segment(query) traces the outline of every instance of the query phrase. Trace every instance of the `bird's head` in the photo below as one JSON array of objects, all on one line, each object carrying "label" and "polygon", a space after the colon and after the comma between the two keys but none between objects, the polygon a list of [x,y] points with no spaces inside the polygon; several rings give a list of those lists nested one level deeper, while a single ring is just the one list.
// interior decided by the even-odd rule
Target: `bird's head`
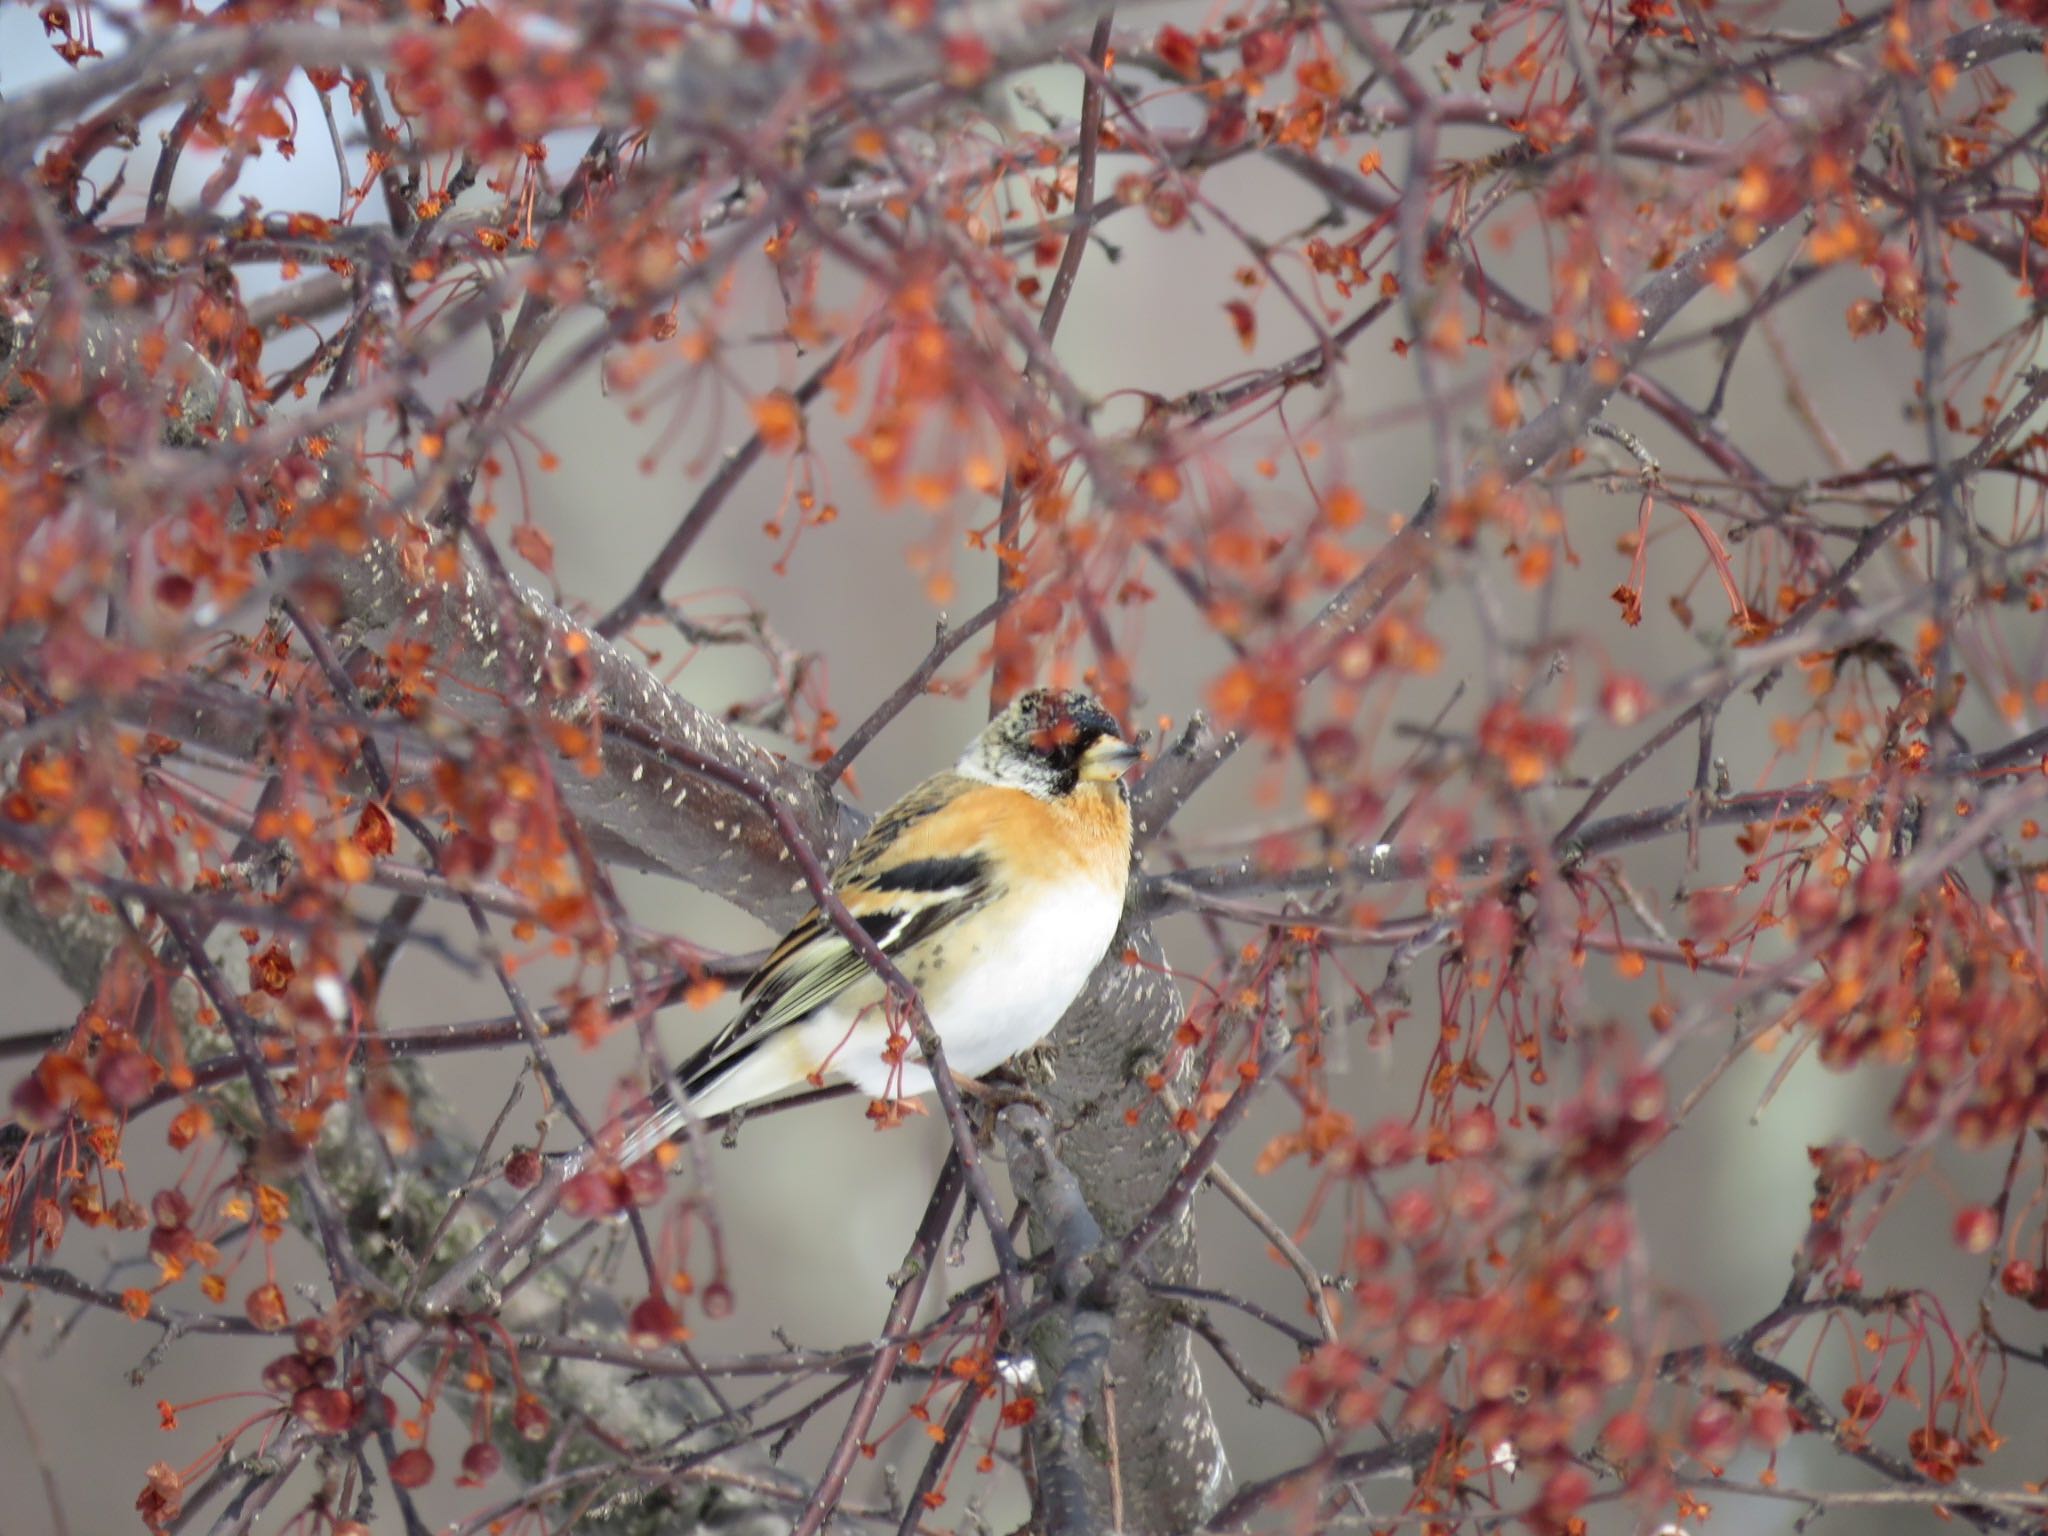
[{"label": "bird's head", "polygon": [[1051,799],[1071,793],[1080,783],[1112,783],[1140,759],[1140,751],[1123,739],[1118,722],[1089,695],[1077,691],[1032,690],[1018,697],[979,734],[962,755],[957,769],[965,776],[1021,789]]}]

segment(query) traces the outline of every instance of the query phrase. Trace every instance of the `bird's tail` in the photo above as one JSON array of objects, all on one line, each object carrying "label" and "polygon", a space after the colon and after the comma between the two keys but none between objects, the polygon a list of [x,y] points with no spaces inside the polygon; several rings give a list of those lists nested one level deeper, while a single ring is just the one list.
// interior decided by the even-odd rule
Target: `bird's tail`
[{"label": "bird's tail", "polygon": [[615,1155],[620,1166],[628,1166],[682,1133],[688,1124],[727,1113],[786,1088],[790,1084],[774,1074],[766,1055],[751,1047],[720,1052],[716,1039],[684,1062],[671,1079],[652,1093],[647,1115],[628,1130]]},{"label": "bird's tail", "polygon": [[652,1153],[683,1130],[690,1117],[672,1082],[663,1084],[650,1095],[648,1114],[628,1129],[617,1145],[616,1160],[620,1167],[627,1167]]}]

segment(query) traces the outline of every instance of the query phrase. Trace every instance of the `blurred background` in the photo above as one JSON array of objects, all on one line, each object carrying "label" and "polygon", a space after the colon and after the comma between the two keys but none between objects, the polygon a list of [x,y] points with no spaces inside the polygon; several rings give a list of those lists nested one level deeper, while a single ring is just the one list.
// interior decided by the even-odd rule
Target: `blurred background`
[{"label": "blurred background", "polygon": [[[737,1307],[723,1322],[691,1317],[705,1354],[773,1347],[777,1328],[806,1346],[873,1336],[947,1142],[935,1117],[882,1135],[847,1100],[756,1123],[711,1158]],[[1842,1137],[1889,1151],[1890,1073],[1834,1075],[1803,1058],[1763,1105],[1786,1046],[1738,1059],[1635,1179],[1636,1213],[1647,1239],[1644,1303],[1679,1303],[1671,1345],[1712,1337],[1766,1312],[1782,1292],[1813,1194],[1807,1149]],[[677,606],[706,622],[759,612],[788,651],[817,659],[843,730],[884,698],[925,652],[943,613],[906,551],[932,546],[933,516],[920,507],[875,505],[828,398],[811,412],[809,434],[837,521],[778,538],[791,460],[772,455],[756,468],[668,588]],[[241,1415],[235,1403],[193,1410],[167,1435],[156,1408],[217,1391],[229,1352],[267,1359],[266,1346],[213,1339],[177,1342],[138,1386],[129,1380],[157,1331],[48,1299],[0,1365],[0,1536],[50,1529],[37,1464],[51,1469],[70,1533],[134,1530],[141,1467],[186,1460]],[[733,349],[726,388],[634,409],[593,372],[531,419],[522,457],[531,518],[553,539],[558,598],[595,615],[626,592],[723,452],[751,430],[745,399],[798,379],[768,346]],[[1104,401],[1103,434],[1136,426],[1148,393],[1167,396],[1290,357],[1314,338],[1276,293],[1261,294],[1249,351],[1225,314],[1245,248],[1212,219],[1160,232],[1139,211],[1108,221],[1082,269],[1057,352],[1077,383]],[[1908,418],[1921,358],[1902,329],[1852,340],[1842,316],[1872,281],[1848,263],[1820,279],[1744,347],[1726,395],[1725,430],[1773,478],[1793,482],[1883,455],[1922,456],[1922,429]],[[1639,496],[1626,455],[1594,442],[1612,478],[1580,477],[1560,499],[1576,561],[1533,590],[1502,582],[1487,589],[1522,676],[1550,671],[1547,697],[1589,703],[1614,664],[1658,687],[1709,656],[1661,601],[1700,565],[1698,544],[1667,503],[1654,513],[1644,624],[1629,630],[1609,595],[1626,577]],[[1435,463],[1410,364],[1392,353],[1393,317],[1354,343],[1327,388],[1302,390],[1209,445],[1203,472],[1240,488],[1276,533],[1306,525],[1316,486],[1356,485],[1371,513],[1353,533],[1363,550],[1424,497]],[[1954,1209],[1995,1194],[2005,1154],[1943,1151],[1880,1231],[1863,1265],[1873,1287],[1928,1286],[1968,1314],[1985,1274],[1950,1238]],[[1434,677],[1409,679],[1375,739],[1373,771],[1392,774],[1407,746],[1391,726],[1428,727],[1463,683],[1440,728],[1468,732],[1491,700],[1472,586],[1437,583],[1420,612],[1444,654]],[[1120,634],[1136,659],[1134,725],[1170,738],[1231,661],[1224,643],[1161,581],[1162,595]],[[986,716],[986,681],[973,646],[944,675],[967,686],[912,705],[858,763],[859,801],[872,812],[951,759]],[[1761,702],[1740,692],[1720,718],[1715,744],[1737,791],[1841,770],[1839,749],[1776,746],[1772,723],[1803,708],[1796,674]],[[1435,1039],[1432,964],[1410,974],[1415,1010],[1384,1050],[1349,1040],[1344,1107],[1365,1123],[1412,1110]],[[1301,788],[1291,764],[1251,749],[1204,790],[1178,824],[1187,848],[1288,817]],[[1206,1283],[1301,1319],[1301,1287],[1237,1213],[1205,1193],[1199,1204]],[[386,1027],[496,1016],[504,1005],[488,974],[464,974],[418,944],[407,949],[383,995]],[[1254,158],[1209,172],[1202,191],[1253,236],[1284,244],[1325,212],[1317,193]],[[675,882],[622,873],[621,887],[637,920],[715,949],[753,950],[776,937],[742,914]],[[1315,1449],[1305,1424],[1260,1406],[1206,1356],[1217,1416],[1241,1481],[1294,1465]],[[749,646],[687,647],[665,632],[655,670],[693,702],[714,710],[762,696],[774,680]],[[1705,834],[1692,872],[1682,836],[1627,851],[1630,880],[1667,915],[1677,891],[1736,879],[1743,861],[1728,831]],[[475,1137],[487,1131],[525,1067],[521,1052],[435,1059],[428,1071]],[[1306,1210],[1317,1174],[1298,1161],[1260,1179],[1250,1163],[1292,1114],[1276,1101],[1254,1116],[1226,1160],[1284,1223]],[[310,134],[296,161],[252,164],[243,186],[267,208],[333,211],[337,173]],[[0,937],[11,1035],[64,1025],[78,1005],[39,962]],[[2018,1430],[1986,1482],[2048,1477],[2048,1403],[2035,1380],[2013,1379],[2000,1421]],[[1587,966],[1589,1015],[1644,1035],[1661,968],[1629,981],[1598,955]],[[1958,352],[2013,323],[2018,298],[1988,269],[1963,282],[1950,322]],[[54,70],[33,9],[0,8],[0,91],[19,93]],[[630,1032],[589,1051],[561,1042],[557,1062],[587,1103],[605,1104],[632,1061]],[[1690,732],[1610,803],[1611,811],[1681,798],[1691,784]],[[1497,360],[1475,349],[1456,363],[1462,459],[1490,432],[1482,385]],[[1857,1487],[1846,1457],[1796,1437],[1777,1464],[1789,1486]],[[1491,254],[1490,277],[1542,307],[1549,296],[1539,240]],[[753,274],[719,321],[730,336],[782,328],[782,297]],[[1694,403],[1712,392],[1722,353],[1706,343],[1657,362],[1655,375]],[[1622,400],[1611,411],[1675,476],[1707,469],[1659,422]],[[1283,1382],[1294,1354],[1269,1333],[1224,1314],[1223,1328],[1262,1380]],[[1570,756],[1573,773],[1594,779],[1648,733],[1593,723]],[[1716,1497],[1715,1529],[1791,1530],[1798,1504]],[[1734,1020],[1679,1047],[1667,1076],[1678,1098],[1722,1059]],[[950,539],[957,618],[994,595],[993,562]],[[668,1048],[679,1055],[725,1020],[731,1002],[663,1017]],[[1073,71],[1046,70],[1029,81],[1049,113],[1071,118],[1080,95]],[[1928,1510],[1853,1510],[1836,1522],[1880,1532],[1931,1529]],[[1199,974],[1212,964],[1193,919],[1165,925],[1171,955]],[[1666,335],[1693,337],[1745,302],[1709,292]],[[1980,746],[2031,726],[1998,719],[1973,695],[1959,719]],[[829,1447],[841,1421],[828,1411],[790,1449],[799,1466]],[[1796,231],[1754,252],[1745,270],[1762,282],[1787,260]],[[449,357],[426,391],[456,393],[481,357]],[[475,1507],[446,1486],[425,1491],[421,1508],[438,1520]],[[218,159],[195,150],[180,167],[178,198],[194,193]],[[1567,788],[1533,796],[1538,817],[1560,823],[1579,797]],[[1416,911],[1419,891],[1394,886],[1371,894],[1388,915]],[[912,1472],[927,1450],[920,1435],[898,1435],[884,1450]],[[131,1182],[153,1188],[146,1134],[129,1137]],[[1679,1004],[1714,993],[1713,979],[1664,976]],[[1785,26],[1822,25],[1835,11],[1819,1],[1782,12]],[[938,1285],[926,1309],[984,1272],[979,1256]],[[1498,136],[1451,132],[1445,156],[1485,152]],[[984,1511],[995,1530],[1018,1518],[1012,1483]],[[506,1134],[530,1140],[536,1098],[530,1087]],[[65,1257],[84,1272],[96,1234],[74,1230]],[[1304,1240],[1311,1259],[1335,1266],[1324,1223]],[[531,377],[583,334],[572,325],[549,343]],[[858,1470],[854,1495],[874,1500],[884,1468]],[[1806,399],[1789,399],[1780,362],[1795,359]],[[1397,180],[1404,136],[1389,132],[1382,148]],[[993,518],[992,501],[952,513],[965,525]],[[2019,1312],[2013,1336],[2039,1338],[2038,1314]],[[1152,5],[1133,24],[1152,27],[1182,12]],[[1358,974],[1376,980],[1384,955],[1359,952]],[[1376,1507],[1399,1508],[1401,1493],[1365,1485]],[[1746,1452],[1730,1475],[1752,1481],[1762,1459]],[[1841,1381],[1816,1333],[1822,1385]],[[2022,655],[2041,638],[2014,626],[2009,641]],[[1699,610],[1719,601],[1709,580],[1691,591]],[[2012,496],[2012,485],[1986,480],[1978,497]],[[248,297],[275,279],[252,268]],[[320,110],[300,79],[302,117]],[[1631,1523],[1605,1510],[1595,1528]]]}]

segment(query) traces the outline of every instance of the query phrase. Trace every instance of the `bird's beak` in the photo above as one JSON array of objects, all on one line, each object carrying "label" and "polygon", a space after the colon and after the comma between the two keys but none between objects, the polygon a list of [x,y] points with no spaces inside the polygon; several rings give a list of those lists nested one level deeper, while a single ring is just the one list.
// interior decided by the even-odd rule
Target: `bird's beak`
[{"label": "bird's beak", "polygon": [[1088,782],[1112,782],[1119,778],[1142,758],[1142,752],[1139,748],[1115,736],[1103,736],[1089,746],[1081,756],[1080,777]]}]

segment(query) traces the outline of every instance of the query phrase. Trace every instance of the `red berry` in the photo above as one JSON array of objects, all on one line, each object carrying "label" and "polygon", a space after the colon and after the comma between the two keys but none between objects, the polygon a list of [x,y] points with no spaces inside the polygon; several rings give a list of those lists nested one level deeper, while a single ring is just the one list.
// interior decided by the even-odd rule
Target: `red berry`
[{"label": "red berry", "polygon": [[666,1185],[666,1177],[658,1161],[652,1157],[646,1157],[621,1170],[622,1197],[632,1205],[642,1207],[653,1205],[661,1199]]},{"label": "red berry", "polygon": [[162,1075],[162,1070],[152,1058],[135,1049],[117,1049],[101,1057],[94,1070],[94,1075],[108,1101],[118,1109],[131,1109],[142,1103],[149,1095]]},{"label": "red berry", "polygon": [[629,1340],[635,1348],[644,1349],[662,1348],[686,1336],[687,1332],[677,1311],[661,1296],[648,1296],[634,1307],[629,1318]]},{"label": "red berry", "polygon": [[1453,1120],[1450,1130],[1450,1139],[1454,1150],[1461,1157],[1479,1156],[1491,1151],[1498,1140],[1497,1120],[1491,1108],[1482,1105],[1463,1113]]},{"label": "red berry", "polygon": [[530,1393],[521,1393],[516,1400],[513,1409],[513,1423],[521,1437],[531,1442],[536,1442],[546,1437],[550,1429],[550,1417],[544,1405]]},{"label": "red berry", "polygon": [[273,1283],[267,1283],[254,1289],[245,1301],[245,1313],[250,1321],[264,1331],[278,1331],[288,1323],[287,1305],[280,1287]]},{"label": "red berry", "polygon": [[1773,1392],[1758,1399],[1750,1405],[1747,1427],[1747,1433],[1752,1442],[1772,1450],[1782,1445],[1792,1434],[1792,1420],[1786,1398]]},{"label": "red berry", "polygon": [[159,1191],[151,1197],[151,1215],[157,1226],[167,1229],[181,1227],[187,1223],[192,1213],[191,1200],[176,1188],[167,1188]]},{"label": "red berry", "polygon": [[1406,1124],[1387,1119],[1366,1130],[1361,1141],[1361,1149],[1369,1166],[1377,1168],[1397,1165],[1413,1158],[1416,1150],[1414,1135]]},{"label": "red berry", "polygon": [[1734,1411],[1728,1403],[1718,1398],[1703,1401],[1694,1412],[1688,1425],[1687,1445],[1694,1456],[1710,1461],[1724,1458],[1734,1450],[1739,1441],[1741,1430]]},{"label": "red berry", "polygon": [[1968,1253],[1980,1254],[1989,1250],[1997,1240],[1999,1227],[1998,1216],[1989,1207],[1979,1205],[1968,1207],[1958,1213],[1954,1221],[1953,1232],[1956,1243]]},{"label": "red berry", "polygon": [[341,1433],[349,1427],[355,1417],[355,1405],[349,1394],[341,1389],[328,1387],[308,1387],[295,1394],[292,1403],[292,1413],[308,1425],[317,1435],[333,1435]]},{"label": "red berry", "polygon": [[1394,1231],[1404,1242],[1413,1243],[1425,1238],[1436,1226],[1438,1217],[1436,1204],[1428,1192],[1419,1188],[1410,1188],[1397,1195],[1389,1207]]},{"label": "red berry", "polygon": [[1246,71],[1253,76],[1269,76],[1284,67],[1292,50],[1293,42],[1287,28],[1276,26],[1244,34],[1239,43],[1240,59]]},{"label": "red berry", "polygon": [[496,1446],[486,1441],[478,1441],[469,1446],[462,1457],[457,1486],[477,1486],[495,1475],[502,1466],[502,1456]]},{"label": "red berry", "polygon": [[62,1125],[65,1119],[63,1108],[51,1098],[37,1074],[32,1073],[15,1084],[9,1101],[14,1117],[22,1127],[32,1132],[48,1131]]},{"label": "red berry", "polygon": [[1641,1456],[1652,1443],[1652,1430],[1642,1414],[1634,1410],[1625,1410],[1612,1417],[1600,1433],[1600,1443],[1610,1459],[1625,1464]]},{"label": "red berry", "polygon": [[1651,706],[1649,690],[1641,679],[1631,674],[1615,674],[1603,681],[1600,697],[1601,708],[1613,724],[1625,727],[1633,725],[1647,713]]},{"label": "red berry", "polygon": [[614,1215],[623,1209],[626,1203],[623,1182],[604,1169],[592,1169],[579,1174],[567,1181],[563,1189],[561,1205],[565,1213],[578,1219],[592,1219]]},{"label": "red berry", "polygon": [[1818,879],[1806,881],[1794,895],[1789,905],[1791,919],[1796,932],[1803,938],[1812,936],[1834,925],[1839,915],[1839,901],[1836,893]]},{"label": "red berry", "polygon": [[1497,1350],[1485,1357],[1471,1372],[1470,1379],[1474,1391],[1483,1398],[1496,1400],[1506,1398],[1520,1382],[1521,1372],[1520,1362],[1511,1354]]},{"label": "red berry", "polygon": [[541,1159],[537,1149],[521,1146],[515,1148],[506,1161],[504,1175],[508,1184],[513,1188],[524,1190],[538,1183],[542,1173]]},{"label": "red berry", "polygon": [[1540,1505],[1545,1513],[1554,1519],[1569,1517],[1584,1504],[1594,1491],[1591,1473],[1576,1464],[1569,1464],[1556,1469],[1545,1482],[1540,1497]]},{"label": "red berry", "polygon": [[435,1470],[434,1458],[423,1448],[414,1447],[401,1453],[391,1461],[389,1468],[391,1480],[395,1486],[407,1489],[419,1488],[431,1481]]},{"label": "red berry", "polygon": [[313,1373],[306,1361],[295,1353],[278,1357],[265,1366],[261,1376],[262,1383],[269,1390],[281,1393],[295,1393],[315,1385]]},{"label": "red berry", "polygon": [[1667,1094],[1662,1078],[1654,1071],[1645,1069],[1632,1073],[1622,1087],[1624,1109],[1630,1119],[1639,1123],[1649,1123],[1658,1120],[1664,1113],[1667,1103]]}]

